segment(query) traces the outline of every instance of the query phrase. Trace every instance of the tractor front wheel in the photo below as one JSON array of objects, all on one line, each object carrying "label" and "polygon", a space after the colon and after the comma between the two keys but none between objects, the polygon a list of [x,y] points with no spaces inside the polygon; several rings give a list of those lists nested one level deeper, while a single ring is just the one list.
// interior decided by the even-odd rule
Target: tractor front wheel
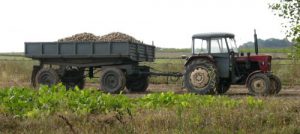
[{"label": "tractor front wheel", "polygon": [[269,77],[265,74],[261,73],[257,73],[257,74],[252,75],[249,80],[248,83],[247,88],[248,86],[249,93],[253,95],[269,95],[271,93],[270,90],[270,81]]},{"label": "tractor front wheel", "polygon": [[272,74],[269,76],[271,86],[270,84],[271,95],[272,94],[278,94],[280,91],[282,87],[280,79],[276,76]]}]

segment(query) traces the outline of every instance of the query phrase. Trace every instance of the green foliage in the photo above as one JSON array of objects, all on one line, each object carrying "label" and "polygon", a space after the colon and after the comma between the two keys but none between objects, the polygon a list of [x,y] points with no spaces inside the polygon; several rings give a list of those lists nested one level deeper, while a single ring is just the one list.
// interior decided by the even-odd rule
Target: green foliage
[{"label": "green foliage", "polygon": [[280,0],[279,2],[275,2],[270,4],[270,8],[275,12],[275,14],[284,19],[288,21],[285,23],[283,23],[283,25],[287,30],[287,35],[292,37],[295,38],[299,38],[300,36],[300,1],[298,0]]},{"label": "green foliage", "polygon": [[95,113],[107,113],[111,111],[116,111],[121,110],[121,111],[130,107],[129,99],[123,95],[119,95],[113,96],[109,94],[104,94],[98,91],[90,90],[78,90],[80,89],[72,90],[66,90],[62,84],[48,88],[47,86],[43,86],[37,91],[31,89],[21,88],[16,88],[2,89],[0,93],[1,96],[0,105],[7,113],[17,116],[17,117],[32,116],[39,112],[39,115],[50,115],[56,112],[66,112],[70,111],[80,115],[82,114]]},{"label": "green foliage", "polygon": [[296,44],[295,45],[295,49],[296,51],[294,52],[295,56],[295,58],[300,58],[300,16],[300,0],[280,0],[279,2],[275,2],[270,4],[270,8],[275,12],[275,14],[284,19],[286,22],[283,23],[283,26],[286,30],[286,34],[289,38],[290,36]]},{"label": "green foliage", "polygon": [[60,84],[51,88],[44,86],[37,90],[22,88],[16,88],[0,89],[0,127],[1,133],[68,133],[72,132],[83,133],[195,133],[277,133],[296,133],[299,131],[300,119],[299,107],[300,103],[294,99],[290,99],[278,97],[265,97],[259,98],[248,96],[239,98],[224,96],[197,95],[189,93],[187,94],[176,94],[173,92],[169,92],[149,94],[138,98],[130,98],[122,94],[114,95],[103,93],[99,91],[90,89],[82,90],[67,90]]},{"label": "green foliage", "polygon": [[129,110],[148,109],[167,108],[178,107],[182,108],[197,107],[220,107],[235,108],[245,104],[251,108],[261,107],[263,104],[262,100],[256,99],[252,97],[247,98],[247,100],[235,100],[225,96],[201,96],[193,94],[176,94],[172,92],[149,94],[139,98],[130,98],[121,94],[115,95],[107,94],[94,90],[81,90],[77,89],[73,90],[66,90],[62,84],[51,87],[43,86],[38,90],[34,90],[25,88],[18,88],[0,89],[0,108],[6,113],[18,117],[31,117],[48,116],[58,112],[65,113],[71,112],[79,115],[94,114],[114,112],[125,113]]}]

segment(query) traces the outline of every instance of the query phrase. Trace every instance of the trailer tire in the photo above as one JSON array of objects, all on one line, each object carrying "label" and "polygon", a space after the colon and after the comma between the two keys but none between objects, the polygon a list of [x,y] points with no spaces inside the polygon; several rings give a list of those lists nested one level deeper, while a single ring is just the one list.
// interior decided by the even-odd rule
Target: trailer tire
[{"label": "trailer tire", "polygon": [[84,69],[74,68],[70,69],[67,69],[63,71],[62,79],[62,83],[66,86],[66,89],[73,89],[77,86],[79,89],[83,89],[84,87],[85,82],[84,77]]},{"label": "trailer tire", "polygon": [[114,93],[118,93],[124,89],[125,88],[126,80],[124,73],[120,69],[116,68],[106,68],[101,72],[100,81],[101,84],[100,85],[101,90],[105,91],[103,92]]},{"label": "trailer tire", "polygon": [[217,86],[218,82],[217,70],[215,64],[210,61],[203,59],[198,59],[192,61],[186,66],[183,78],[184,83],[184,87],[186,87],[190,92],[200,94],[214,94],[216,93],[215,90]]},{"label": "trailer tire", "polygon": [[270,84],[271,95],[272,94],[277,94],[281,91],[282,85],[280,79],[275,75],[271,74],[269,77],[271,86]]},{"label": "trailer tire", "polygon": [[143,76],[141,77],[137,78],[139,79],[127,79],[126,86],[127,89],[131,92],[145,92],[147,89],[149,85],[149,80],[148,76]]},{"label": "trailer tire", "polygon": [[270,94],[271,93],[270,90],[270,81],[269,77],[265,74],[261,73],[257,73],[251,76],[247,85],[249,92],[252,95],[260,95],[265,96]]},{"label": "trailer tire", "polygon": [[31,76],[31,84],[35,89],[37,87],[35,79],[36,79],[36,76],[38,72],[42,67],[40,66],[33,66],[33,68]]},{"label": "trailer tire", "polygon": [[35,86],[38,87],[42,84],[42,85],[46,85],[50,87],[51,86],[58,84],[60,81],[60,79],[58,75],[54,69],[50,68],[43,68],[39,70],[36,75],[35,80]]}]

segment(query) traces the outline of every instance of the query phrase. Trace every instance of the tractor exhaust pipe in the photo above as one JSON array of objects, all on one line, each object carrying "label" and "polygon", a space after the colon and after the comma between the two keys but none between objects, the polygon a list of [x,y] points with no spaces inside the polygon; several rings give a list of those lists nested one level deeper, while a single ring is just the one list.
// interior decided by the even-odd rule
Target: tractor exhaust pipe
[{"label": "tractor exhaust pipe", "polygon": [[258,43],[257,38],[256,29],[254,29],[254,40],[255,52],[257,56],[258,54]]}]

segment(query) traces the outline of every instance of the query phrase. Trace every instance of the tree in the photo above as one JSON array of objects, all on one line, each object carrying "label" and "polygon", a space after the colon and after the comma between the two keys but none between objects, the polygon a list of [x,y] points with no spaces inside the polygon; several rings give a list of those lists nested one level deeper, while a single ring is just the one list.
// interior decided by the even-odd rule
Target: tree
[{"label": "tree", "polygon": [[293,52],[295,58],[299,59],[300,57],[300,0],[277,0],[277,1],[270,4],[269,6],[275,13],[275,14],[284,19],[283,27],[285,28],[287,37],[290,37],[295,44],[294,46],[295,48],[295,52]]},{"label": "tree", "polygon": [[289,38],[290,36],[298,45],[300,42],[300,0],[276,0],[278,1],[270,4],[270,8],[275,12],[275,14],[284,19],[285,21],[283,24],[283,26],[286,30],[286,34]]}]

